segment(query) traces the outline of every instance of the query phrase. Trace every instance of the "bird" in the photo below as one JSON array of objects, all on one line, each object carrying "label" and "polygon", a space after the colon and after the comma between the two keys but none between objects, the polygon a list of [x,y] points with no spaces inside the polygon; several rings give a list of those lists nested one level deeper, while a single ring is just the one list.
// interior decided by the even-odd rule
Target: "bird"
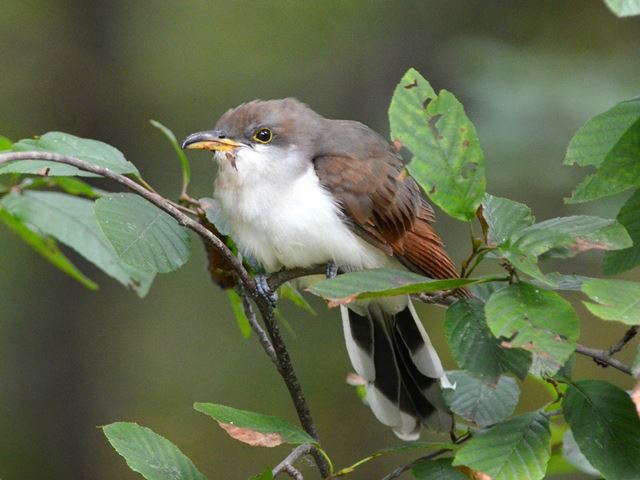
[{"label": "bird", "polygon": [[[325,118],[295,98],[271,100],[253,100],[230,109],[220,117],[213,129],[187,135],[181,148],[213,151],[218,170],[214,184],[214,196],[224,217],[231,236],[242,253],[254,258],[268,273],[287,268],[333,265],[345,272],[379,268],[395,268],[412,271],[435,279],[456,278],[460,275],[434,228],[435,214],[415,180],[408,174],[405,161],[396,146],[364,124],[356,121]],[[391,428],[401,440],[411,441],[419,438],[422,426],[441,432],[452,431],[453,416],[444,399],[443,389],[454,388],[408,295],[401,296],[358,301],[340,306],[346,348],[354,370],[365,382],[366,400],[378,420]]]}]

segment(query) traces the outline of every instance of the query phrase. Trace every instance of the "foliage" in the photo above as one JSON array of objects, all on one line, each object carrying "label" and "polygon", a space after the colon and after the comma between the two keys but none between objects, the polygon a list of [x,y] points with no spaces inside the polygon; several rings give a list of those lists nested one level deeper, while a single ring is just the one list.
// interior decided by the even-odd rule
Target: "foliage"
[{"label": "foliage", "polygon": [[[576,352],[597,358],[600,363],[639,375],[640,353],[632,369],[612,358],[616,350],[597,350],[579,345],[580,319],[564,292],[583,295],[585,307],[596,317],[636,328],[640,323],[640,284],[625,280],[592,278],[545,271],[544,262],[550,259],[563,260],[591,250],[604,250],[604,273],[619,273],[640,265],[640,99],[624,101],[587,122],[570,142],[564,164],[596,169],[579,184],[567,203],[587,202],[626,191],[632,192],[615,220],[583,215],[553,218],[537,222],[529,206],[485,192],[484,157],[476,131],[458,99],[444,89],[437,94],[425,78],[411,68],[397,85],[389,110],[392,140],[412,155],[407,169],[435,205],[454,218],[469,223],[472,234],[470,256],[463,262],[461,278],[435,280],[410,272],[388,269],[346,273],[314,284],[309,291],[335,306],[358,300],[397,295],[420,295],[430,301],[449,303],[445,321],[445,338],[460,369],[448,373],[457,388],[445,392],[446,403],[467,428],[453,443],[415,442],[375,452],[334,473],[342,477],[380,456],[427,449],[430,454],[406,467],[416,479],[455,479],[484,474],[496,479],[539,479],[556,471],[597,470],[607,478],[632,478],[639,471],[640,425],[631,396],[605,381],[571,378],[571,361]],[[156,274],[177,270],[188,260],[191,250],[187,221],[175,212],[183,211],[201,225],[209,221],[221,241],[213,249],[236,252],[212,199],[193,200],[188,194],[190,165],[170,129],[154,121],[178,155],[183,177],[179,204],[168,201],[155,192],[119,150],[103,143],[55,131],[14,143],[0,136],[0,221],[50,262],[89,289],[98,287],[65,256],[59,244],[70,248],[142,297],[147,293]],[[105,436],[132,469],[148,479],[205,479],[190,460],[172,443],[147,428],[120,421],[104,427]],[[195,403],[195,409],[214,418],[232,438],[256,446],[300,445],[331,461],[310,432],[278,418],[211,403]],[[247,283],[239,270],[255,274],[254,266],[247,262],[230,267],[240,281],[237,290],[229,290],[229,298],[242,333],[247,337],[257,324],[250,300],[260,307],[259,299],[246,294]],[[551,386],[554,400],[513,417],[520,393],[519,381],[530,376]],[[103,192],[76,177],[93,177],[106,169],[144,190],[144,197],[130,193]],[[305,298],[288,283],[278,283],[280,296],[308,313],[314,312]],[[620,16],[635,12],[635,2],[606,2]],[[96,167],[92,173],[59,159],[68,155]],[[487,276],[471,276],[480,263],[497,272]],[[462,287],[478,293],[474,298],[456,298]],[[269,468],[252,478],[271,478],[279,473]],[[617,349],[623,348],[635,330],[631,331]],[[275,312],[263,319],[268,327]],[[473,234],[479,225],[482,236]]]}]

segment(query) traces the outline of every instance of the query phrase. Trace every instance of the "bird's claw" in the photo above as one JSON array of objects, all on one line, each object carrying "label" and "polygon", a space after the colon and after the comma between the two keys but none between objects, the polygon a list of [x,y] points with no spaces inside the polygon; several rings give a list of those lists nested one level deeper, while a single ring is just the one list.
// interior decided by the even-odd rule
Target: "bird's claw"
[{"label": "bird's claw", "polygon": [[270,287],[268,283],[266,275],[256,275],[255,278],[256,288],[259,294],[268,301],[273,308],[275,308],[278,300],[278,296],[277,292],[273,292]]},{"label": "bird's claw", "polygon": [[338,270],[338,266],[336,264],[333,260],[330,260],[327,265],[326,274],[327,279],[332,279],[336,277],[337,275]]}]

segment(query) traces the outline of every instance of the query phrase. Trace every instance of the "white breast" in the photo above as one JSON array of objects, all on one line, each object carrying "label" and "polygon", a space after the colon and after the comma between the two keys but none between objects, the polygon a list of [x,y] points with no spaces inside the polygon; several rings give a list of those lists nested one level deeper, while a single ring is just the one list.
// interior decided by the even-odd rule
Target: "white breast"
[{"label": "white breast", "polygon": [[[329,193],[321,186],[312,165],[294,179],[287,179],[287,172],[266,168],[264,154],[260,152],[248,151],[236,158],[237,171],[226,162],[220,162],[221,167],[216,182],[215,195],[228,221],[232,236],[243,252],[254,257],[268,269],[272,271],[282,267],[302,267],[325,263],[332,260],[345,269],[377,268],[388,265],[388,257],[353,233],[344,222],[338,207]],[[286,165],[288,161],[278,158],[279,165]]]}]

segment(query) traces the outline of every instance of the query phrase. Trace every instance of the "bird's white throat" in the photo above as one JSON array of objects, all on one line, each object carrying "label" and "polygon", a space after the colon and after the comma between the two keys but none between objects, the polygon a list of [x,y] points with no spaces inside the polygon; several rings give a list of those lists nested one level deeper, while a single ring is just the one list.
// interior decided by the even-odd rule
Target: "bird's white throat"
[{"label": "bird's white throat", "polygon": [[216,178],[214,194],[227,221],[233,238],[244,253],[252,256],[271,271],[284,267],[303,267],[325,263],[332,260],[345,269],[358,269],[383,267],[389,264],[389,257],[360,238],[351,231],[333,197],[321,186],[310,159],[298,157],[296,148],[280,149],[273,146],[259,146],[255,148],[241,148],[236,151],[235,168],[223,153],[216,153],[216,159],[220,167]]}]

